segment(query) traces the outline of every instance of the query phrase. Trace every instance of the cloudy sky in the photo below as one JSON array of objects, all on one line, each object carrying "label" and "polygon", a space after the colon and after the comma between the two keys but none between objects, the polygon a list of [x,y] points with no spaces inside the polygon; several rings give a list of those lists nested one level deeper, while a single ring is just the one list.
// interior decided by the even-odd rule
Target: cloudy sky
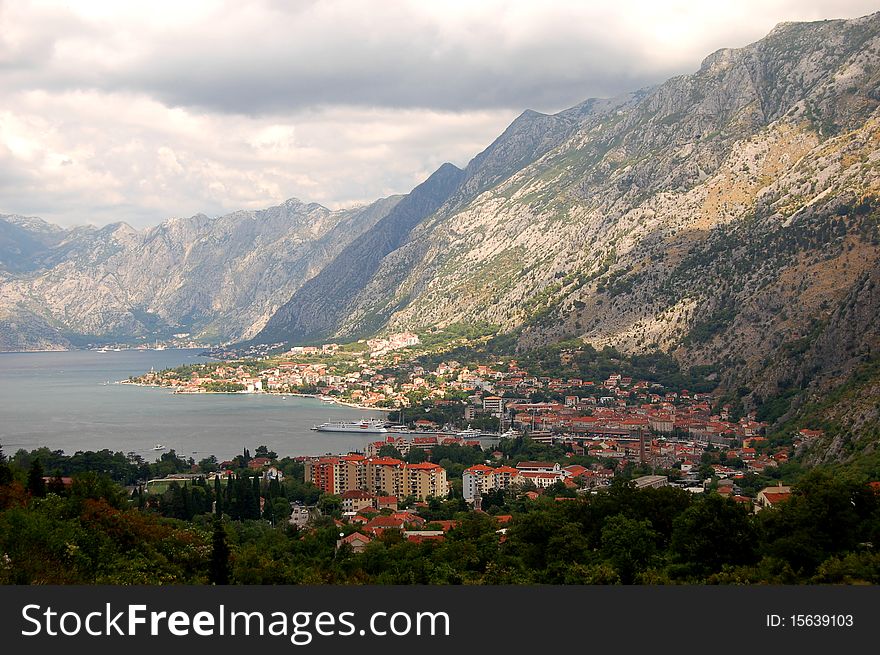
[{"label": "cloudy sky", "polygon": [[880,8],[875,0],[602,1],[460,0],[317,0],[94,2],[0,0],[0,212],[39,216],[64,225],[126,221],[138,227],[199,212],[216,215],[237,209],[266,207],[293,196],[337,209],[410,189],[446,160],[463,166],[525,108],[552,113],[594,96],[608,96],[696,70],[704,56],[720,47],[740,47],[760,38],[780,21],[861,16]]}]

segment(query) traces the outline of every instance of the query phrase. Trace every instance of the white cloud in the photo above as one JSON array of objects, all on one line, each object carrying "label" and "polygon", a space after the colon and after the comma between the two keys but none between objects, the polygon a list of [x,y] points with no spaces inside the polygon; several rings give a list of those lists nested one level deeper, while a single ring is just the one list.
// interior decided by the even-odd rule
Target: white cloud
[{"label": "white cloud", "polygon": [[554,112],[591,96],[611,95],[696,69],[703,57],[721,47],[738,47],[760,38],[779,21],[859,16],[874,11],[874,2],[855,0],[786,0],[699,2],[623,0],[613,3],[515,0],[374,2],[351,0],[232,2],[0,2],[0,211],[33,214],[67,224],[127,220],[138,226],[200,211],[217,214],[244,207],[263,207],[293,196],[337,207],[409,190],[445,160],[463,165],[525,108]]},{"label": "white cloud", "polygon": [[241,208],[259,208],[295,196],[336,207],[370,201],[377,197],[407,190],[422,180],[418,175],[450,158],[463,165],[498,128],[514,116],[502,111],[439,112],[407,109],[340,107],[301,110],[288,117],[291,123],[279,123],[276,117],[246,117],[170,108],[146,96],[93,92],[25,92],[14,95],[9,103],[17,109],[0,113],[0,143],[6,144],[5,156],[0,155],[0,169],[18,171],[16,184],[0,185],[0,204],[4,211],[33,214],[67,224],[124,220],[139,226],[173,215],[219,214]]}]

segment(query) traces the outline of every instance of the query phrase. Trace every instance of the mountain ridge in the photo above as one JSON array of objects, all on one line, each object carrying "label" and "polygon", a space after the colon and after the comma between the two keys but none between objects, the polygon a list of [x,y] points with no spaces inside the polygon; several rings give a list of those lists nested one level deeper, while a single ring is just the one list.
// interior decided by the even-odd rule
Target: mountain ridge
[{"label": "mountain ridge", "polygon": [[[277,296],[290,294],[344,246],[387,213],[400,199],[395,196],[358,208],[335,211],[296,199],[263,210],[235,212],[212,219],[203,214],[172,218],[156,226],[138,231],[123,223],[55,230],[55,241],[33,256],[16,274],[0,268],[0,350],[27,349],[68,348],[83,342],[164,338],[173,332],[191,332],[203,339],[228,340],[247,338],[261,328],[282,301]],[[0,233],[13,223],[0,219]]]}]

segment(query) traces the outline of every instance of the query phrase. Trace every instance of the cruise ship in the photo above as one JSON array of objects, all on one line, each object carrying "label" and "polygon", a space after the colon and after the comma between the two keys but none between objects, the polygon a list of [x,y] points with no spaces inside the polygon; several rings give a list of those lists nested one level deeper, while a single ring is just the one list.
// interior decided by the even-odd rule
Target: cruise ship
[{"label": "cruise ship", "polygon": [[327,422],[313,427],[312,430],[331,432],[347,432],[370,433],[388,433],[384,421],[371,418],[366,420],[356,421],[341,421]]}]

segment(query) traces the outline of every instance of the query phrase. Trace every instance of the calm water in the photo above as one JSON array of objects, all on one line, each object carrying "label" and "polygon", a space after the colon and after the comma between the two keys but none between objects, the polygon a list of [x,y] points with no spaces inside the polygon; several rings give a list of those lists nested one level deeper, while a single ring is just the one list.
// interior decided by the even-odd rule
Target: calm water
[{"label": "calm water", "polygon": [[257,394],[173,394],[166,390],[113,383],[147,371],[202,361],[197,350],[166,350],[162,351],[0,353],[0,444],[8,456],[20,448],[30,449],[45,446],[72,454],[78,450],[134,451],[153,461],[160,454],[151,449],[159,442],[185,456],[200,459],[214,453],[221,461],[240,453],[246,445],[252,451],[263,443],[280,455],[312,455],[361,449],[378,435],[363,436],[340,433],[317,433],[308,428],[328,420],[353,419],[383,415],[324,403],[316,399]]}]

